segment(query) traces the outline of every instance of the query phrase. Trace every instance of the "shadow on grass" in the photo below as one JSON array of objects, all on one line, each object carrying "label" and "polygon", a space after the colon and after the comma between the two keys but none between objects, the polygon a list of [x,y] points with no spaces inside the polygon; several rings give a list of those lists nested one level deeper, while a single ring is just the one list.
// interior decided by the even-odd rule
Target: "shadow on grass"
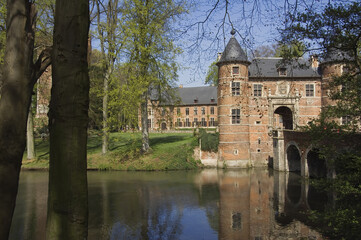
[{"label": "shadow on grass", "polygon": [[181,141],[189,137],[187,136],[161,136],[157,137],[154,137],[150,138],[150,145],[153,146],[158,144],[169,143]]}]

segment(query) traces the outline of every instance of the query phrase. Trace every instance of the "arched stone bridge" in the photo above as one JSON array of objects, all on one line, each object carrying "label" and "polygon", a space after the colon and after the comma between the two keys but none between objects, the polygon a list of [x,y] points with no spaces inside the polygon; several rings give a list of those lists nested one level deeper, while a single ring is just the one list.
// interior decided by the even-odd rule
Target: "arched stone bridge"
[{"label": "arched stone bridge", "polygon": [[302,177],[332,177],[333,171],[327,167],[327,163],[324,159],[320,158],[317,151],[312,144],[309,136],[306,132],[302,132],[283,129],[284,130],[277,130],[273,131],[273,149],[274,153],[273,168],[279,171],[295,172],[299,173]]}]

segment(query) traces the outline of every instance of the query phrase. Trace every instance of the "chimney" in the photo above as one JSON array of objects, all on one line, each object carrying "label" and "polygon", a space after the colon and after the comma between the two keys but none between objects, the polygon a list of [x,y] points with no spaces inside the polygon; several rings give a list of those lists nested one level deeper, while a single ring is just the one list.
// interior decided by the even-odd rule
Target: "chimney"
[{"label": "chimney", "polygon": [[318,58],[316,55],[312,55],[311,58],[311,65],[313,69],[317,69],[319,67],[319,63]]}]

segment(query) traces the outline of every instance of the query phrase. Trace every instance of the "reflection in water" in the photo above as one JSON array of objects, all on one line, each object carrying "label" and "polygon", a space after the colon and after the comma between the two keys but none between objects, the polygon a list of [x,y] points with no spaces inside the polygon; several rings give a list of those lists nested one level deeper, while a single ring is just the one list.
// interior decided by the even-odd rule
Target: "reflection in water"
[{"label": "reflection in water", "polygon": [[[309,188],[293,175],[265,170],[248,170],[226,171],[210,169],[197,172],[188,171],[165,172],[88,172],[89,196],[89,239],[267,239],[297,239],[305,237],[315,239],[321,239],[320,235],[307,226],[307,219],[303,212],[311,205],[307,202],[312,198],[308,190],[308,197],[304,189]],[[19,193],[11,233],[11,239],[45,239],[47,184],[48,172],[21,172]]]}]

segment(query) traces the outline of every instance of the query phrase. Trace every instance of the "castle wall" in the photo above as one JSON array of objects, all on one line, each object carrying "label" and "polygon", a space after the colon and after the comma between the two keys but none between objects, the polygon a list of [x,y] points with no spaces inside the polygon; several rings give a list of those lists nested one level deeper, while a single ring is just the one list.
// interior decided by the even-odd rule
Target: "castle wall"
[{"label": "castle wall", "polygon": [[[318,117],[321,111],[322,103],[322,89],[320,77],[300,78],[293,78],[292,76],[266,79],[253,77],[248,79],[248,66],[243,64],[230,63],[221,65],[219,69],[218,104],[220,141],[219,148],[219,161],[218,166],[235,167],[256,167],[267,166],[273,157],[273,151],[272,130],[284,128],[282,116],[276,113],[277,109],[282,108],[286,108],[290,111],[292,119],[292,124],[291,129],[296,129],[307,124],[314,119]],[[241,109],[240,120],[239,124],[232,124],[232,109]],[[239,82],[240,86],[240,95],[236,96],[232,95],[232,82]],[[240,70],[238,75],[232,74],[232,67],[239,66]]]}]

